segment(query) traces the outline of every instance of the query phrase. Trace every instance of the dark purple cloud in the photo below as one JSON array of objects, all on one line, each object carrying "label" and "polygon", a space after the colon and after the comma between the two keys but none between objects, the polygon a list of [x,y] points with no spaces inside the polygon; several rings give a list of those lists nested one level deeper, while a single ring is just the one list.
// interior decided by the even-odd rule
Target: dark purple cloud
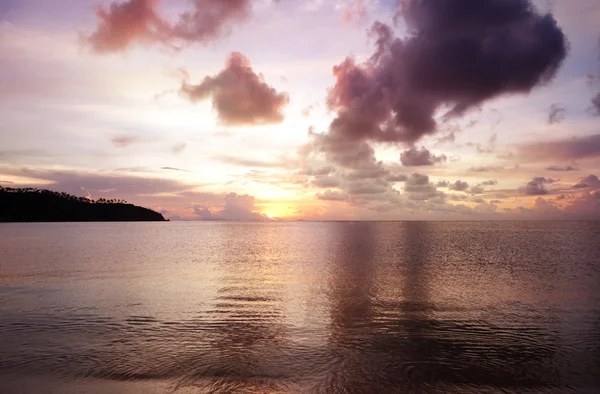
[{"label": "dark purple cloud", "polygon": [[519,190],[524,194],[529,195],[544,195],[548,194],[548,190],[545,186],[546,184],[550,184],[556,181],[550,178],[540,177],[535,177],[523,187]]},{"label": "dark purple cloud", "polygon": [[208,76],[197,86],[184,81],[180,89],[181,94],[193,102],[211,98],[213,106],[216,111],[221,122],[228,125],[280,123],[283,119],[282,109],[290,102],[287,93],[280,93],[264,82],[262,75],[256,74],[252,68],[249,59],[240,53],[234,52],[229,56],[225,69],[214,76]]},{"label": "dark purple cloud", "polygon": [[557,104],[552,104],[548,109],[548,118],[547,120],[550,125],[562,122],[564,120],[565,116],[566,110],[564,107]]},{"label": "dark purple cloud", "polygon": [[600,157],[600,134],[596,134],[583,137],[558,140],[543,142],[532,142],[518,146],[518,156],[522,159],[532,162],[539,162],[560,160],[564,161]]},{"label": "dark purple cloud", "polygon": [[447,116],[458,116],[490,99],[504,94],[525,93],[552,80],[567,54],[567,41],[552,15],[538,13],[529,0],[414,0],[404,2],[402,17],[408,26],[409,34],[406,39],[396,38],[389,26],[376,22],[371,31],[377,42],[376,51],[365,64],[357,64],[352,57],[334,67],[335,85],[329,90],[328,107],[338,113],[328,131],[335,140],[344,140],[413,143],[425,135],[436,132],[437,124],[434,116],[439,109],[448,108]]},{"label": "dark purple cloud", "polygon": [[96,12],[98,23],[97,30],[85,39],[94,51],[101,54],[126,50],[136,42],[144,45],[159,44],[175,47],[181,43],[206,42],[217,38],[228,33],[232,25],[247,18],[251,11],[251,0],[191,0],[192,9],[181,14],[175,23],[171,23],[165,17],[160,15],[158,10],[161,0],[130,0],[122,2],[113,2],[107,7],[102,5],[97,7]]},{"label": "dark purple cloud", "polygon": [[419,148],[413,147],[401,153],[400,158],[401,163],[405,166],[409,167],[414,166],[429,166],[444,162],[448,159],[445,155],[441,155],[437,156],[433,154],[427,149],[423,147]]}]

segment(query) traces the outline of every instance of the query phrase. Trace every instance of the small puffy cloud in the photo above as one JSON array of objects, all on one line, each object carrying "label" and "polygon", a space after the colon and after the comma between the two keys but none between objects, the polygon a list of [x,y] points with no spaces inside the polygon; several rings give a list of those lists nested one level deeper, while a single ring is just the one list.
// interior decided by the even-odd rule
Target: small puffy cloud
[{"label": "small puffy cloud", "polygon": [[179,144],[175,144],[171,149],[171,152],[174,154],[178,154],[182,152],[187,147],[187,143],[177,143]]},{"label": "small puffy cloud", "polygon": [[126,147],[140,142],[141,140],[140,138],[136,136],[127,135],[124,135],[120,136],[115,136],[111,138],[111,141],[115,146],[120,147]]},{"label": "small puffy cloud", "polygon": [[444,155],[437,156],[433,154],[427,149],[423,147],[419,148],[413,147],[401,153],[400,158],[401,163],[405,166],[409,167],[414,166],[430,166],[439,163],[445,162],[448,158]]},{"label": "small puffy cloud", "polygon": [[195,102],[211,98],[213,107],[217,112],[219,120],[224,124],[231,125],[256,124],[269,124],[282,122],[284,118],[282,112],[283,108],[289,103],[288,94],[279,92],[264,82],[262,75],[256,74],[252,68],[249,59],[240,53],[234,52],[229,57],[225,68],[215,76],[208,76],[197,86],[184,81],[180,89],[180,93],[191,101]]},{"label": "small puffy cloud", "polygon": [[469,184],[460,180],[457,180],[456,182],[449,185],[448,187],[450,190],[459,191],[465,191],[469,188]]},{"label": "small puffy cloud", "polygon": [[473,186],[469,189],[469,193],[475,195],[484,193],[485,189],[484,187],[480,185],[475,185],[477,186]]},{"label": "small puffy cloud", "polygon": [[523,187],[520,190],[523,194],[535,196],[536,195],[544,195],[548,194],[548,189],[544,186],[555,182],[556,181],[550,178],[540,177],[535,177]]},{"label": "small puffy cloud", "polygon": [[557,104],[552,104],[548,109],[548,118],[547,120],[550,125],[559,123],[563,121],[565,117],[566,110],[564,107]]},{"label": "small puffy cloud", "polygon": [[600,116],[600,93],[599,93],[591,100],[592,106],[592,110],[594,115],[596,116]]}]

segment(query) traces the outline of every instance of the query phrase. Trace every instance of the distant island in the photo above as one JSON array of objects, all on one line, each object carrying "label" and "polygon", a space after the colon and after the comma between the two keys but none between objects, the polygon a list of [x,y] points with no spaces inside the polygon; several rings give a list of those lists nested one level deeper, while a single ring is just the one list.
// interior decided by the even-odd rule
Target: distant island
[{"label": "distant island", "polygon": [[0,222],[66,222],[107,221],[166,221],[161,214],[149,209],[130,204],[123,200],[107,200],[102,198],[95,200],[83,197],[77,197],[70,194],[41,189],[29,188],[5,188],[0,186]]}]

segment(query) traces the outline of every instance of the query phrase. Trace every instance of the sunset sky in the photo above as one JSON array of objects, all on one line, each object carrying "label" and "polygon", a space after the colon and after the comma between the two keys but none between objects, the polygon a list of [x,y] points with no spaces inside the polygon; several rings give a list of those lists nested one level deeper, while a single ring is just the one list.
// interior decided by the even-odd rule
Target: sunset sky
[{"label": "sunset sky", "polygon": [[317,220],[477,220],[481,219],[600,218],[600,51],[600,2],[596,0],[223,0],[149,0],[107,1],[93,0],[1,0],[0,9],[0,186],[41,187],[93,198],[117,198],[157,210],[173,220],[266,220],[270,218]]}]

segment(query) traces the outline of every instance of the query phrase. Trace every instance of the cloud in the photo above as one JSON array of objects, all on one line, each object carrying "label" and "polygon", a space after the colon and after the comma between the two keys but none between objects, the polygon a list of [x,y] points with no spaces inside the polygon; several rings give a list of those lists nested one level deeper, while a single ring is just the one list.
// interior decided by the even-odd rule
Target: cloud
[{"label": "cloud", "polygon": [[240,53],[232,52],[227,60],[226,67],[215,76],[208,76],[197,86],[184,81],[180,89],[180,93],[191,101],[196,102],[211,97],[213,106],[217,112],[219,120],[225,125],[265,124],[280,123],[284,119],[282,111],[289,101],[287,93],[281,93],[265,83],[262,76],[255,73],[251,66],[249,59]]},{"label": "cloud", "polygon": [[[110,198],[121,198],[131,202],[139,201],[161,195],[182,195],[192,187],[177,181],[162,178],[133,176],[110,173],[35,169],[22,168],[13,170],[3,169],[2,173],[35,180],[41,180],[51,183],[43,187],[53,190],[67,193],[78,196],[82,196],[82,186],[86,191],[95,192],[110,191]],[[214,201],[214,193],[193,192],[193,196],[200,199]],[[34,184],[20,183],[19,186],[37,186]]]},{"label": "cloud", "polygon": [[392,183],[401,182],[405,182],[408,180],[408,176],[404,174],[389,174],[391,175],[387,175],[385,178],[386,181]]},{"label": "cloud", "polygon": [[248,195],[239,195],[235,193],[229,193],[224,196],[224,200],[225,204],[223,208],[213,213],[207,206],[197,205],[193,207],[195,213],[202,220],[238,221],[267,221],[271,219],[260,213],[255,211],[255,197]]},{"label": "cloud", "polygon": [[437,156],[433,154],[427,149],[423,147],[420,149],[413,147],[401,153],[400,160],[403,165],[408,167],[413,166],[429,166],[446,161],[447,157],[444,155]]},{"label": "cloud", "polygon": [[592,106],[592,110],[594,115],[596,116],[600,116],[600,93],[599,93],[591,100]]},{"label": "cloud", "polygon": [[473,195],[480,194],[484,193],[485,189],[482,185],[475,185],[477,186],[473,186],[469,189],[469,193]]},{"label": "cloud", "polygon": [[283,158],[278,158],[277,160],[271,161],[245,157],[236,156],[220,155],[216,155],[211,157],[211,159],[217,161],[228,164],[241,167],[269,168],[296,168],[297,163],[292,160],[288,160]]},{"label": "cloud", "polygon": [[539,15],[529,0],[513,0],[509,2],[494,0],[466,1],[431,1],[414,0],[403,2],[401,17],[405,20],[409,33],[406,39],[396,38],[388,25],[376,22],[370,32],[376,40],[376,51],[365,64],[358,64],[351,56],[333,68],[336,82],[329,92],[327,101],[329,108],[338,113],[330,126],[329,133],[334,141],[362,141],[414,143],[425,135],[437,132],[437,123],[433,116],[441,109],[450,108],[445,117],[460,116],[490,99],[506,94],[525,93],[552,80],[567,54],[567,41],[551,14]]},{"label": "cloud", "polygon": [[490,137],[486,145],[484,145],[477,143],[471,143],[471,142],[464,144],[467,146],[471,146],[476,147],[478,153],[485,154],[493,153],[494,152],[496,148],[497,138],[497,133],[493,133]]},{"label": "cloud", "polygon": [[444,203],[446,195],[444,193],[437,190],[436,186],[429,182],[429,176],[421,174],[415,173],[409,177],[404,186],[404,190],[408,195],[408,199],[415,201],[422,201],[433,200],[438,203]]},{"label": "cloud", "polygon": [[317,176],[328,175],[334,172],[335,172],[335,168],[331,166],[324,166],[315,169],[311,168],[307,168],[299,172],[300,175]]},{"label": "cloud", "polygon": [[135,136],[116,136],[111,138],[111,141],[115,146],[120,147],[126,147],[140,142],[141,140],[139,137]]},{"label": "cloud", "polygon": [[540,177],[535,177],[524,187],[520,188],[520,190],[523,194],[535,196],[536,195],[545,195],[549,193],[545,186],[546,184],[550,184],[556,181],[550,178]]},{"label": "cloud", "polygon": [[187,143],[177,143],[179,144],[175,144],[171,149],[171,152],[174,154],[178,154],[182,152],[187,146]]},{"label": "cloud", "polygon": [[121,3],[111,3],[109,7],[99,6],[96,10],[96,15],[99,21],[96,31],[86,39],[96,53],[116,52],[128,48],[133,42],[138,41],[144,44],[155,42],[162,42],[167,39],[167,24],[156,14],[156,8],[161,0],[131,0]]},{"label": "cloud", "polygon": [[339,179],[329,176],[317,176],[312,182],[313,185],[320,188],[329,188],[336,187],[340,186],[340,182]]},{"label": "cloud", "polygon": [[497,172],[503,170],[503,168],[502,167],[494,166],[477,166],[475,167],[471,167],[466,171],[471,172],[479,173],[482,172]]},{"label": "cloud", "polygon": [[583,188],[600,189],[600,181],[596,175],[590,175],[583,178],[581,178],[577,184],[572,187],[574,188]]},{"label": "cloud", "polygon": [[107,7],[102,5],[97,7],[96,14],[98,21],[98,25],[94,33],[84,38],[94,52],[101,54],[122,51],[126,50],[136,43],[144,45],[159,44],[174,48],[179,45],[197,42],[201,43],[213,40],[228,33],[232,24],[242,21],[248,17],[251,11],[251,0],[191,0],[192,9],[180,14],[174,24],[159,14],[159,6],[162,0],[129,0],[122,2],[113,2]]},{"label": "cloud", "polygon": [[190,172],[187,170],[183,169],[174,167],[170,167],[166,166],[167,167],[161,167],[162,170],[175,171],[186,172]]},{"label": "cloud", "polygon": [[542,142],[532,142],[518,146],[518,156],[523,159],[532,162],[539,162],[561,160],[567,161],[568,160],[585,159],[589,158],[600,157],[600,134],[589,135],[589,136]]},{"label": "cloud", "polygon": [[546,168],[547,171],[562,172],[579,171],[580,169],[576,167],[570,165],[568,166],[550,166]]},{"label": "cloud", "polygon": [[339,191],[326,190],[325,192],[319,193],[316,194],[317,199],[325,201],[346,201],[348,200],[348,196],[346,194],[338,192]]},{"label": "cloud", "polygon": [[562,106],[557,105],[559,104],[552,104],[548,109],[548,124],[551,124],[550,125],[559,123],[563,121],[565,117],[566,109]]},{"label": "cloud", "polygon": [[448,187],[450,190],[459,191],[465,191],[468,189],[469,185],[467,182],[464,182],[460,180],[457,180],[455,183],[451,184],[450,183]]},{"label": "cloud", "polygon": [[489,180],[481,183],[481,185],[486,186],[494,186],[498,184],[498,181],[496,180]]},{"label": "cloud", "polygon": [[194,213],[198,216],[199,216],[201,220],[216,220],[212,214],[208,207],[202,206],[194,206],[193,209]]}]

